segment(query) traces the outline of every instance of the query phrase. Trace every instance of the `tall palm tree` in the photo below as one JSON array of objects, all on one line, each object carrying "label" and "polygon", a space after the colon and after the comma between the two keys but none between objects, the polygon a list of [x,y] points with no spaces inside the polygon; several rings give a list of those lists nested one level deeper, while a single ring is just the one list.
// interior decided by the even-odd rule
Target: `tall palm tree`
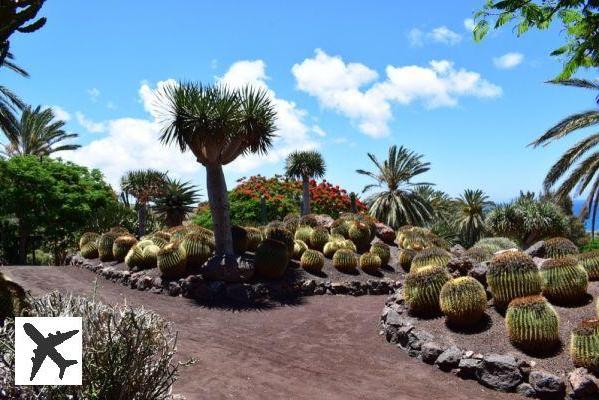
[{"label": "tall palm tree", "polygon": [[155,170],[148,169],[144,170],[130,171],[121,178],[121,190],[126,193],[136,198],[138,210],[138,225],[139,223],[138,234],[140,238],[145,235],[147,212],[147,206],[149,202],[162,195],[165,191],[166,173]]},{"label": "tall palm tree", "polygon": [[174,227],[182,224],[187,214],[193,211],[200,198],[199,190],[189,182],[184,182],[177,180],[167,178],[165,184],[164,192],[160,196],[155,199],[154,211],[163,219],[168,227]]},{"label": "tall palm tree", "polygon": [[416,183],[410,182],[414,177],[430,170],[430,163],[421,161],[423,156],[407,149],[402,146],[398,149],[396,145],[389,147],[388,158],[381,163],[372,153],[367,154],[376,167],[376,172],[371,172],[359,169],[355,171],[359,174],[369,176],[377,182],[366,186],[364,186],[363,193],[375,188],[382,188],[383,190],[372,195],[366,201],[369,207],[369,214],[395,229],[405,224],[416,225],[422,225],[432,218],[433,212],[432,206],[415,191],[417,187],[431,184],[426,182]]},{"label": "tall palm tree", "polygon": [[457,224],[461,233],[462,239],[466,246],[472,246],[481,236],[483,232],[485,224],[485,213],[493,204],[481,189],[474,190],[470,189],[466,189],[463,194],[456,199],[458,213],[457,218]]},{"label": "tall palm tree", "polygon": [[310,214],[311,210],[310,205],[310,201],[309,180],[315,178],[319,178],[324,176],[326,170],[325,163],[320,153],[316,151],[295,151],[288,155],[286,161],[285,170],[288,177],[294,178],[302,180],[302,215]]},{"label": "tall palm tree", "polygon": [[34,109],[30,107],[26,107],[22,112],[19,120],[14,121],[11,128],[5,131],[8,141],[1,153],[8,157],[20,155],[29,155],[46,156],[59,151],[74,150],[80,147],[80,145],[72,144],[62,144],[61,142],[78,137],[77,133],[67,133],[64,129],[65,122],[60,120],[56,120],[54,113],[50,108],[43,109],[39,106]]},{"label": "tall palm tree", "polygon": [[[592,218],[592,234],[594,238],[596,212],[599,202],[599,176],[597,172],[599,168],[599,151],[592,151],[599,142],[599,132],[590,135],[577,143],[565,152],[562,156],[550,169],[544,180],[544,188],[547,192],[554,187],[560,179],[564,178],[554,194],[559,198],[567,197],[574,189],[574,195],[581,195],[589,188],[584,209],[591,210]],[[574,114],[567,117],[551,128],[531,144],[535,147],[548,144],[553,141],[564,137],[577,130],[599,125],[599,107],[589,110]],[[570,80],[551,81],[550,83],[572,86],[599,91],[599,83],[580,79],[568,79]],[[599,105],[599,96],[595,100]]]},{"label": "tall palm tree", "polygon": [[[1,84],[0,85],[0,130],[6,133],[13,131],[16,120],[14,113],[18,110],[24,109],[25,105],[21,99],[12,91],[7,87]],[[22,76],[27,77],[29,76],[27,72],[13,62],[13,55],[7,51],[5,58],[0,56],[0,67],[5,67],[13,71]]]},{"label": "tall palm tree", "polygon": [[276,129],[275,124],[276,114],[273,102],[266,91],[247,86],[240,89],[230,89],[222,85],[208,86],[196,83],[180,83],[163,87],[157,95],[158,102],[163,108],[164,125],[161,140],[165,144],[177,144],[181,151],[191,150],[197,160],[206,167],[207,190],[215,238],[215,255],[204,268],[204,273],[208,278],[235,281],[245,278],[240,270],[233,246],[227,189],[222,166],[230,163],[240,156],[247,154],[266,154],[272,144]]}]

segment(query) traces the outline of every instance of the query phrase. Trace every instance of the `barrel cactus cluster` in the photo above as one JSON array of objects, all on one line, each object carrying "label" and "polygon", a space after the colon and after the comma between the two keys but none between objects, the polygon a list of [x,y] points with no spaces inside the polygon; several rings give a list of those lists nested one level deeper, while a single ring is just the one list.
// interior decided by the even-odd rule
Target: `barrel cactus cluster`
[{"label": "barrel cactus cluster", "polygon": [[583,367],[595,373],[599,373],[599,318],[586,319],[579,323],[577,327],[571,332],[570,343],[570,354],[573,364],[577,367]]},{"label": "barrel cactus cluster", "polygon": [[450,274],[444,266],[425,266],[415,271],[412,271],[406,276],[404,284],[404,295],[406,303],[411,313],[427,315],[434,314],[440,310],[440,293],[442,288],[451,278]]},{"label": "barrel cactus cluster", "polygon": [[410,270],[416,271],[420,268],[427,266],[441,266],[445,267],[451,258],[451,254],[447,251],[439,247],[433,246],[424,249],[415,254],[412,260]]},{"label": "barrel cactus cluster", "polygon": [[599,250],[592,250],[594,251],[584,252],[578,255],[577,258],[580,264],[586,271],[590,280],[599,280]]}]

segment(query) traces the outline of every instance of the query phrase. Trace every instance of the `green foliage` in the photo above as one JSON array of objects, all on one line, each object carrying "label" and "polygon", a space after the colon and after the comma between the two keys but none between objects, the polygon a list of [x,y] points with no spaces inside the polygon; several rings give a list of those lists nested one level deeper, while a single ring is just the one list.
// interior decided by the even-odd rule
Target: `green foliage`
[{"label": "green foliage", "polygon": [[542,280],[539,272],[531,257],[525,253],[520,251],[507,251],[494,256],[490,263],[487,275],[487,282],[493,296],[495,306],[499,308],[506,307],[514,298],[540,294],[542,289]]},{"label": "green foliage", "polygon": [[362,252],[369,248],[371,239],[371,232],[368,226],[364,223],[357,221],[353,221],[350,225],[348,232],[348,236],[351,241],[356,245],[358,252]]},{"label": "green foliage", "polygon": [[312,178],[320,178],[324,176],[326,169],[324,161],[321,154],[316,151],[294,151],[288,155],[285,165],[285,173],[288,177],[297,179]]},{"label": "green foliage", "polygon": [[398,252],[398,262],[399,264],[404,270],[409,271],[411,267],[411,264],[415,255],[416,255],[416,251],[409,249],[399,249]]},{"label": "green foliage", "polygon": [[571,255],[577,255],[579,252],[578,248],[573,242],[566,238],[560,237],[556,237],[545,240],[546,256],[548,258],[558,258]]},{"label": "green foliage", "polygon": [[486,261],[490,260],[493,256],[493,251],[490,250],[490,248],[485,246],[486,247],[473,247],[469,249],[464,252],[464,256],[468,257],[473,260],[480,263]]},{"label": "green foliage", "polygon": [[504,250],[515,249],[519,249],[519,246],[515,242],[510,239],[503,237],[488,237],[478,240],[480,241],[476,242],[472,249],[481,249],[490,252],[492,256],[495,253]]},{"label": "green foliage", "polygon": [[115,239],[113,244],[112,253],[115,261],[121,262],[124,260],[131,247],[137,243],[137,239],[133,236],[129,235],[123,235],[125,236],[120,236]]},{"label": "green foliage", "polygon": [[193,273],[198,273],[200,268],[213,254],[213,249],[210,243],[207,239],[205,235],[199,232],[188,232],[181,243],[181,246],[184,250],[186,255],[188,272]]},{"label": "green foliage", "polygon": [[527,351],[546,352],[556,347],[559,343],[559,319],[557,314],[553,308],[542,295],[532,295],[530,296],[517,298],[511,301],[507,309],[505,318],[507,331],[511,342],[516,346]]},{"label": "green foliage", "polygon": [[334,255],[332,261],[335,268],[342,272],[348,273],[352,273],[356,270],[357,264],[357,260],[355,254],[352,250],[343,248],[336,251]]},{"label": "green foliage", "polygon": [[286,246],[288,255],[290,256],[293,254],[294,244],[295,239],[293,233],[284,228],[272,227],[268,227],[265,232],[265,239],[277,240],[282,243]]},{"label": "green foliage", "polygon": [[457,226],[461,233],[462,243],[466,246],[470,246],[479,240],[484,231],[485,227],[484,221],[486,212],[489,207],[493,205],[488,196],[481,190],[476,190],[466,189],[463,194],[458,197],[456,201],[456,207],[458,211],[456,222]]},{"label": "green foliage", "polygon": [[336,251],[340,249],[339,242],[337,241],[330,241],[325,244],[323,248],[323,252],[324,256],[328,258],[332,258]]},{"label": "green foliage", "polygon": [[368,273],[374,273],[378,272],[382,265],[381,257],[375,254],[370,252],[366,252],[360,256],[359,261],[359,265],[362,270]]},{"label": "green foliage", "polygon": [[551,301],[562,304],[566,304],[579,301],[585,297],[588,284],[588,274],[582,265],[579,264],[575,257],[565,256],[560,258],[547,260],[541,266],[540,273],[543,280],[543,295]]},{"label": "green foliage", "polygon": [[161,248],[157,255],[157,266],[159,269],[163,278],[171,280],[183,277],[186,273],[186,254],[184,248],[177,242],[171,242]]},{"label": "green foliage", "polygon": [[262,233],[260,229],[253,227],[245,227],[245,229],[247,233],[247,239],[248,241],[247,246],[247,250],[254,252],[256,251],[257,247],[262,240]]},{"label": "green foliage", "polygon": [[256,273],[263,278],[272,279],[280,279],[286,272],[289,261],[289,252],[286,244],[278,240],[268,238],[261,242],[256,251],[255,258],[255,263]]},{"label": "green foliage", "polygon": [[312,234],[313,228],[309,226],[300,226],[295,232],[295,236],[294,236],[296,240],[300,240],[304,242],[309,243],[311,234]]},{"label": "green foliage", "polygon": [[200,198],[199,190],[189,182],[184,182],[166,177],[164,189],[155,199],[155,204],[153,209],[166,225],[170,227],[182,224],[188,214],[192,212],[197,204]]},{"label": "green foliage", "polygon": [[595,373],[599,372],[599,319],[592,318],[594,319],[585,319],[572,331],[570,343],[570,353],[573,364],[577,367],[583,367]]},{"label": "green foliage", "polygon": [[305,270],[311,272],[320,272],[324,265],[324,255],[320,252],[316,250],[308,249],[302,253],[300,262],[300,266]]},{"label": "green foliage", "polygon": [[596,251],[594,250],[599,250],[599,239],[594,239],[586,243],[582,246],[581,251],[582,253]]},{"label": "green foliage", "polygon": [[432,314],[440,310],[439,296],[443,285],[451,279],[451,277],[446,269],[440,266],[428,266],[420,268],[416,271],[408,273],[405,279],[404,286],[404,297],[410,311],[416,314]]},{"label": "green foliage", "polygon": [[487,306],[487,298],[485,289],[480,282],[471,277],[459,277],[446,282],[441,289],[439,299],[441,311],[447,316],[448,321],[454,324],[462,326],[467,325],[473,325],[480,321],[484,314]]},{"label": "green foliage", "polygon": [[295,240],[294,243],[293,259],[299,260],[305,251],[309,248],[307,244],[304,241],[300,240]]},{"label": "green foliage", "polygon": [[391,255],[390,249],[389,245],[386,244],[381,242],[376,242],[371,245],[370,249],[370,253],[376,254],[381,260],[381,264],[383,267],[388,265]]},{"label": "green foliage", "polygon": [[329,240],[329,233],[327,229],[323,227],[317,227],[312,230],[310,235],[309,242],[309,247],[318,251],[322,251],[324,246]]},{"label": "green foliage", "polygon": [[113,245],[115,240],[119,237],[118,233],[113,232],[109,232],[102,234],[98,240],[98,251],[100,260],[104,262],[111,261],[115,260],[113,252]]},{"label": "green foliage", "polygon": [[416,271],[421,268],[427,266],[440,266],[445,267],[451,258],[451,254],[445,250],[441,248],[437,247],[428,247],[421,251],[416,253],[412,260],[411,265],[410,271]]},{"label": "green foliage", "polygon": [[599,280],[599,250],[595,250],[593,251],[585,252],[578,255],[578,260],[580,264],[586,271],[588,275],[590,280]]}]

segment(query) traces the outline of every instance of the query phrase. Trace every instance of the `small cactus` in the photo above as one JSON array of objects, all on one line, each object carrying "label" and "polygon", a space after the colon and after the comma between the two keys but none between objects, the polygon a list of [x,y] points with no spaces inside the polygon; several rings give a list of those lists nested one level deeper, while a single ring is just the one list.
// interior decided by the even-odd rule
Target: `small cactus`
[{"label": "small cactus", "polygon": [[284,228],[278,227],[268,227],[265,231],[265,239],[269,239],[276,240],[284,244],[286,247],[289,257],[293,256],[294,240],[294,236],[291,232]]},{"label": "small cactus", "polygon": [[149,269],[157,267],[157,259],[160,248],[154,244],[150,244],[150,245],[143,247],[143,259],[142,263],[143,267]]},{"label": "small cactus", "polygon": [[506,312],[505,320],[509,338],[514,345],[528,351],[540,351],[549,350],[555,347],[559,342],[559,319],[557,314],[553,308],[542,295],[533,295],[514,299],[510,302]]},{"label": "small cactus", "polygon": [[180,246],[179,242],[171,242],[161,248],[157,255],[157,265],[163,278],[170,279],[175,279],[183,277],[186,272],[186,257],[185,250]]},{"label": "small cactus", "polygon": [[324,255],[320,252],[316,250],[308,249],[302,254],[300,262],[300,266],[305,270],[311,272],[320,272],[324,265]]},{"label": "small cactus", "polygon": [[366,252],[360,256],[359,261],[359,265],[362,270],[368,273],[374,273],[378,272],[382,265],[381,258],[377,254],[370,252]]},{"label": "small cactus", "polygon": [[390,248],[387,244],[380,242],[376,242],[371,245],[370,250],[371,253],[378,255],[381,260],[381,266],[387,266],[389,262],[391,254],[390,252]]},{"label": "small cactus", "polygon": [[299,222],[299,226],[309,226],[314,228],[318,226],[319,224],[317,217],[313,214],[306,214],[308,215],[301,216]]},{"label": "small cactus", "polygon": [[257,247],[262,240],[262,233],[259,228],[251,227],[245,227],[245,229],[247,233],[247,240],[248,238],[247,246],[247,250],[252,252],[256,252]]},{"label": "small cactus", "polygon": [[305,251],[309,248],[307,244],[304,241],[300,240],[295,240],[294,242],[294,246],[293,259],[298,260],[300,260],[301,257]]},{"label": "small cactus", "polygon": [[124,260],[131,247],[137,243],[137,239],[133,236],[129,235],[120,236],[114,240],[112,251],[114,259],[119,262],[125,261]]},{"label": "small cactus", "polygon": [[570,353],[573,364],[577,367],[583,367],[595,373],[599,372],[599,319],[594,318],[583,320],[572,332],[570,342]]},{"label": "small cactus", "polygon": [[478,263],[484,262],[485,261],[489,261],[493,256],[493,252],[488,249],[490,248],[484,247],[472,247],[464,252],[463,255]]},{"label": "small cactus", "polygon": [[404,297],[410,311],[416,314],[434,314],[440,310],[439,295],[443,285],[452,278],[445,268],[441,266],[424,266],[416,271],[408,273],[405,279],[404,286]]},{"label": "small cactus", "polygon": [[398,252],[398,262],[401,267],[406,271],[410,271],[411,267],[411,264],[416,253],[416,251],[415,250],[407,249],[399,249]]},{"label": "small cactus", "polygon": [[573,242],[566,238],[560,237],[556,237],[549,239],[545,240],[546,258],[558,258],[570,255],[577,255],[579,252],[578,248]]},{"label": "small cactus", "polygon": [[109,232],[102,234],[98,240],[98,251],[100,260],[104,262],[110,261],[114,260],[113,250],[113,246],[114,242],[120,235],[117,233],[110,231]]},{"label": "small cactus", "polygon": [[332,261],[335,268],[342,272],[351,273],[355,271],[357,266],[357,260],[355,255],[352,250],[342,248],[336,251],[333,257]]},{"label": "small cactus", "polygon": [[234,252],[237,254],[244,254],[247,250],[249,241],[247,232],[242,226],[233,225],[231,228],[233,243]]},{"label": "small cactus", "polygon": [[502,237],[487,237],[479,240],[473,247],[485,249],[493,254],[500,251],[504,250],[515,249],[519,249],[519,246],[515,242],[508,238]]},{"label": "small cactus", "polygon": [[255,264],[256,272],[259,276],[270,279],[279,279],[285,274],[289,261],[289,254],[287,250],[287,246],[282,242],[274,239],[266,239],[261,242],[256,251],[255,258]]},{"label": "small cactus", "polygon": [[520,251],[507,251],[494,256],[490,263],[487,275],[487,282],[493,296],[495,306],[501,309],[508,305],[510,301],[518,297],[521,297],[540,294],[542,289],[542,280],[539,272],[531,257],[525,253]]},{"label": "small cactus", "polygon": [[85,245],[89,243],[95,242],[99,239],[100,235],[98,233],[94,232],[84,232],[80,238],[79,243],[79,249],[82,250]]},{"label": "small cactus", "polygon": [[198,272],[201,267],[212,255],[212,248],[206,238],[202,233],[194,232],[187,233],[180,245],[184,250],[186,255],[188,272]]},{"label": "small cactus", "polygon": [[348,237],[349,239],[349,228],[350,224],[347,220],[343,219],[336,219],[331,226],[331,233],[334,234],[342,236],[347,239]]},{"label": "small cactus", "polygon": [[441,311],[447,316],[448,321],[456,325],[462,326],[473,325],[480,321],[484,314],[487,306],[487,298],[485,289],[480,282],[471,277],[459,277],[445,283],[441,289],[439,298]]},{"label": "small cactus", "polygon": [[308,226],[301,226],[295,231],[295,235],[294,236],[295,240],[300,240],[306,243],[309,243],[310,237],[312,233],[313,229],[312,227]]},{"label": "small cactus", "polygon": [[329,233],[327,229],[323,227],[317,227],[313,229],[310,235],[309,244],[308,242],[310,248],[315,250],[322,251],[324,246],[329,240]]},{"label": "small cactus", "polygon": [[585,297],[588,284],[588,275],[586,271],[577,261],[573,256],[565,256],[560,258],[550,259],[544,262],[541,267],[540,272],[543,282],[543,294],[551,301],[563,304],[568,303],[575,302]]},{"label": "small cactus", "polygon": [[143,248],[139,241],[139,243],[133,246],[128,252],[125,258],[125,263],[130,270],[136,269],[141,269],[145,268],[143,253],[144,246]]},{"label": "small cactus", "polygon": [[429,247],[417,253],[414,257],[411,263],[411,271],[426,266],[431,266],[433,265],[445,267],[451,258],[451,254],[445,250],[441,248],[437,247]]},{"label": "small cactus", "polygon": [[357,252],[357,249],[355,245],[351,240],[347,239],[345,240],[344,240],[337,242],[337,247],[338,245],[339,249],[347,249],[352,251],[353,252]]},{"label": "small cactus", "polygon": [[362,252],[369,248],[371,240],[371,233],[370,229],[367,224],[359,221],[354,221],[350,226],[348,232],[348,236],[351,241],[356,245],[358,252]]},{"label": "small cactus", "polygon": [[295,232],[299,226],[300,220],[300,215],[298,214],[293,213],[291,214],[287,214],[283,219],[283,223],[285,224],[285,228],[291,232]]},{"label": "small cactus", "polygon": [[82,246],[81,251],[81,256],[87,259],[94,259],[99,257],[98,249],[98,245],[96,241],[92,241]]},{"label": "small cactus", "polygon": [[585,252],[578,255],[578,260],[581,266],[586,270],[590,280],[599,280],[599,250],[595,250],[593,251]]},{"label": "small cactus", "polygon": [[328,258],[332,258],[336,251],[340,249],[339,242],[337,241],[330,241],[325,244],[323,250],[324,256]]}]

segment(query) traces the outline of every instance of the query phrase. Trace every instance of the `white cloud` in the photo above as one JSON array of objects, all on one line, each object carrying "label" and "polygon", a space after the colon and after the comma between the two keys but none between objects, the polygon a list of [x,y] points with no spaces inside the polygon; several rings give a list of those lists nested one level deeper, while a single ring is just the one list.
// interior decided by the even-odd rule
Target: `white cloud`
[{"label": "white cloud", "polygon": [[393,104],[408,105],[418,101],[429,108],[457,106],[459,97],[470,96],[481,98],[491,98],[501,95],[501,88],[487,81],[475,72],[455,68],[453,63],[447,60],[431,61],[428,66],[423,67],[414,65],[404,66],[386,66],[386,79],[377,83],[377,72],[360,63],[346,63],[338,56],[330,56],[318,48],[313,58],[308,58],[292,67],[292,72],[296,80],[298,89],[303,91],[317,98],[322,107],[333,110],[349,118],[364,133],[372,137],[381,137],[389,134],[389,123],[393,116],[391,108]]},{"label": "white cloud", "polygon": [[474,29],[476,25],[473,19],[471,18],[467,18],[463,21],[464,27],[465,29],[469,31],[474,31]]},{"label": "white cloud", "polygon": [[423,32],[419,29],[417,28],[412,28],[408,33],[408,39],[411,46],[415,47],[419,47],[424,45],[424,36]]},{"label": "white cloud", "polygon": [[89,119],[81,112],[77,111],[75,114],[78,123],[90,133],[102,133],[106,131],[106,124],[103,122],[96,122]]},{"label": "white cloud", "polygon": [[59,106],[54,105],[52,106],[44,106],[44,108],[48,108],[52,109],[53,112],[56,120],[60,120],[66,122],[68,122],[72,118],[69,112],[68,112],[61,107]]},{"label": "white cloud", "polygon": [[100,93],[99,89],[95,88],[90,88],[92,89],[88,89],[87,92],[92,102],[96,102],[98,99],[101,93]]},{"label": "white cloud", "polygon": [[312,125],[311,130],[319,136],[321,137],[325,137],[326,135],[326,133],[320,126],[316,125]]},{"label": "white cloud", "polygon": [[510,52],[499,57],[493,58],[493,62],[496,67],[500,69],[510,69],[515,67],[522,62],[524,58],[523,54],[515,52]]},{"label": "white cloud", "polygon": [[409,31],[407,36],[409,42],[412,47],[422,47],[426,42],[433,43],[439,43],[452,46],[461,42],[462,36],[445,26],[439,26],[428,32],[424,32],[418,28],[414,28]]}]

